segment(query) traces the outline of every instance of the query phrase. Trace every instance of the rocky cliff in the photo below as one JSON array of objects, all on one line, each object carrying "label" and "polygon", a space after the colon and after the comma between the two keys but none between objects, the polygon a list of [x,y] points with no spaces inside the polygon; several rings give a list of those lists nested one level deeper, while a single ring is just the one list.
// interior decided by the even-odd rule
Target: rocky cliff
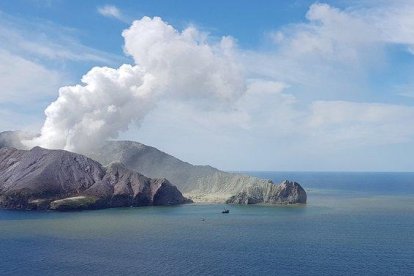
[{"label": "rocky cliff", "polygon": [[239,192],[235,195],[230,197],[225,203],[238,204],[254,204],[259,203],[282,204],[305,203],[307,199],[307,195],[305,191],[298,183],[285,180],[281,184],[277,185],[270,183],[263,185],[254,185],[248,186],[244,188]]},{"label": "rocky cliff", "polygon": [[132,170],[126,168],[122,163],[111,163],[105,168],[99,163],[85,156],[61,150],[49,150],[38,147],[28,150],[20,150],[4,147],[0,150],[0,207],[19,209],[54,209],[59,210],[104,208],[111,207],[157,205],[173,205],[189,202],[178,189],[165,179],[150,179]]}]

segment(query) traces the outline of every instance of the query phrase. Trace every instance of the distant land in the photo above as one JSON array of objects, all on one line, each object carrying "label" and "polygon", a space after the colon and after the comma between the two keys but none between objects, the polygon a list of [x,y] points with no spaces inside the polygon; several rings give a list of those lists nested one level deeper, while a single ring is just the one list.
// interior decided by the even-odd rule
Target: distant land
[{"label": "distant land", "polygon": [[25,138],[23,132],[8,131],[0,133],[0,207],[16,209],[52,209],[57,210],[90,209],[127,206],[172,205],[193,202],[207,202],[239,204],[285,204],[306,203],[307,197],[305,190],[297,182],[285,181],[278,185],[271,181],[235,173],[227,173],[209,166],[196,166],[180,160],[155,148],[137,142],[127,141],[109,141],[95,151],[80,154],[59,150],[49,150],[38,147],[28,150],[20,141]]}]

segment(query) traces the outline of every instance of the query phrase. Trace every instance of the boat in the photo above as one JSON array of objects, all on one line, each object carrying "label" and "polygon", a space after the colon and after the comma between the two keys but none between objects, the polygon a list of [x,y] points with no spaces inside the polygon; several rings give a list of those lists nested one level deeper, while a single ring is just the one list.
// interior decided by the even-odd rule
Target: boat
[{"label": "boat", "polygon": [[228,214],[230,212],[229,209],[225,209],[221,212],[224,214]]}]

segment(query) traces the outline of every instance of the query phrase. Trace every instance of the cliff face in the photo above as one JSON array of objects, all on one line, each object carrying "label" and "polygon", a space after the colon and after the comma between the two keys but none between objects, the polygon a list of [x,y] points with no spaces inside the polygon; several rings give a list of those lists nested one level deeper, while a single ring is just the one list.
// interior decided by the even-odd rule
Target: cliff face
[{"label": "cliff face", "polygon": [[0,207],[6,208],[29,209],[53,209],[57,210],[84,209],[129,206],[158,205],[174,205],[188,202],[177,188],[165,179],[150,179],[134,171],[128,169],[120,163],[114,163],[105,168],[99,163],[82,155],[60,150],[48,150],[36,147],[29,151],[10,148],[0,148]]},{"label": "cliff face", "polygon": [[189,202],[186,198],[184,198],[180,191],[165,178],[153,179],[144,176],[132,170],[127,169],[122,163],[114,162],[107,167],[106,172],[102,180],[97,182],[85,191],[85,194],[97,197],[108,198],[110,207],[133,206],[160,205],[174,205]]},{"label": "cliff face", "polygon": [[281,183],[282,184],[276,185],[269,183],[266,185],[254,185],[246,187],[238,193],[227,200],[226,203],[237,204],[253,204],[260,203],[281,204],[306,203],[307,199],[307,195],[303,188],[296,182],[291,182],[286,180]]}]

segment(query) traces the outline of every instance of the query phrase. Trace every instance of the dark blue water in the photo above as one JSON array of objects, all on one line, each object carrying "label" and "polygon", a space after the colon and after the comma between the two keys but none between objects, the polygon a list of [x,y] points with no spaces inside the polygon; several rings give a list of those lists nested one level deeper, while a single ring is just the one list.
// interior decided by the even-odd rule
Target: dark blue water
[{"label": "dark blue water", "polygon": [[284,173],[263,172],[250,174],[279,181],[286,178],[296,180],[308,190],[308,202],[307,206],[281,207],[247,206],[231,206],[229,215],[220,214],[224,205],[188,205],[177,207],[160,207],[115,209],[69,213],[0,211],[0,275],[175,275],[379,275],[413,275],[414,267],[414,173]]}]

